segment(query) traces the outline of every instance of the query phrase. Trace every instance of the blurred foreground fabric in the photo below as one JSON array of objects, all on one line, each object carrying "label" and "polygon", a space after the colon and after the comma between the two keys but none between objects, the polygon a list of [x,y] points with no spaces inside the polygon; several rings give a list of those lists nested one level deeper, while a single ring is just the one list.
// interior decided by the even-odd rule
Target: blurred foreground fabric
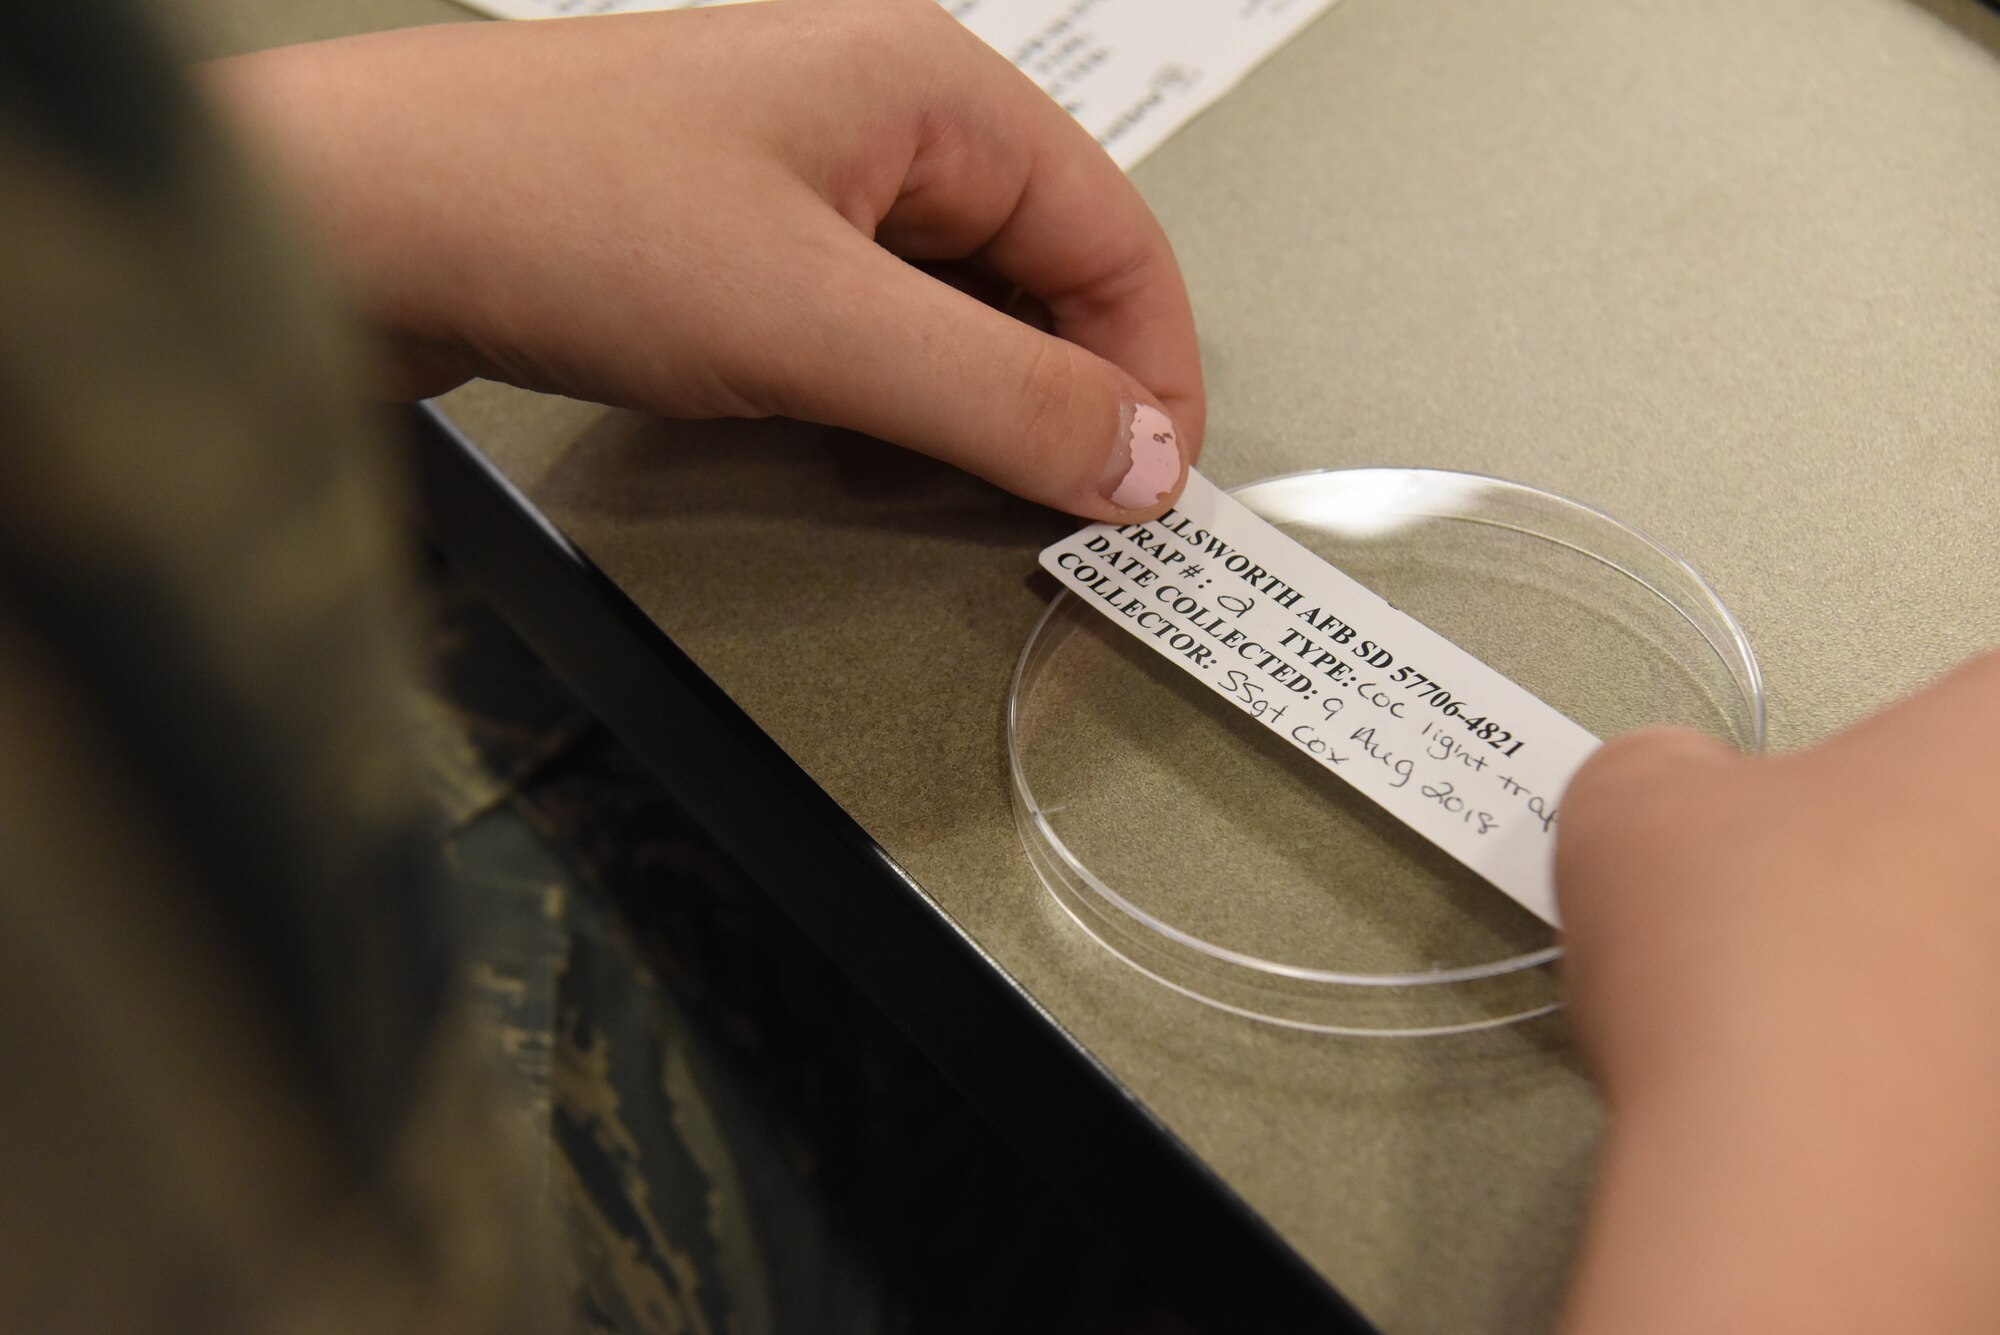
[{"label": "blurred foreground fabric", "polygon": [[435,567],[417,596],[384,423],[359,407],[360,358],[309,265],[276,231],[140,16],[118,0],[79,0],[0,16],[0,920],[0,1329],[42,1332],[819,1332],[1156,1329],[1157,1309],[930,1070],[672,808],[482,604]]},{"label": "blurred foreground fabric", "polygon": [[435,823],[404,740],[400,703],[412,670],[401,604],[405,558],[383,457],[355,391],[357,357],[310,269],[276,232],[142,20],[112,0],[9,8],[0,20],[0,737],[0,1070],[0,1321],[28,1331],[546,1330],[557,1318],[525,1147],[498,1116],[475,1014],[458,985],[460,936],[434,870]]}]

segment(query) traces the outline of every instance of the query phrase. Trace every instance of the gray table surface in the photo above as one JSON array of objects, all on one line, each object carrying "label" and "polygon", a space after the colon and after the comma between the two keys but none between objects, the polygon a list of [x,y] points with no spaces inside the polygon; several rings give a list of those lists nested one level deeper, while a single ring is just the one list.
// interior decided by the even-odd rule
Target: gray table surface
[{"label": "gray table surface", "polygon": [[[1740,615],[1768,674],[1774,746],[1807,744],[2000,637],[2000,17],[1966,2],[1887,0],[1499,0],[1460,6],[1346,0],[1134,173],[1178,248],[1202,327],[1212,406],[1204,469],[1222,483],[1328,464],[1414,464],[1501,474],[1598,504],[1685,553]],[[1577,1235],[1602,1114],[1558,1024],[1460,1040],[1382,1043],[1286,1033],[1203,1008],[1113,964],[1055,911],[1024,860],[1009,819],[1000,713],[1014,656],[1043,603],[1027,574],[1064,521],[869,441],[787,423],[683,425],[477,384],[445,402],[502,469],[896,858],[929,896],[1362,1309],[1391,1331],[1519,1331],[1547,1324]],[[443,0],[181,3],[196,49],[213,52],[464,15]]]}]

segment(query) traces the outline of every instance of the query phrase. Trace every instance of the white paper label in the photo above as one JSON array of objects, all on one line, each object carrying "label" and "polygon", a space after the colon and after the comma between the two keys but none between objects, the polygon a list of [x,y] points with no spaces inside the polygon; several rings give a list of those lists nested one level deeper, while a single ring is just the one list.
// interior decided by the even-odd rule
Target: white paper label
[{"label": "white paper label", "polygon": [[1557,922],[1552,873],[1559,797],[1600,740],[1529,692],[1330,565],[1193,471],[1178,505],[1157,522],[1132,526],[1090,525],[1043,551],[1040,564],[1079,597],[1552,925]]},{"label": "white paper label", "polygon": [[[1095,136],[1121,167],[1129,169],[1197,113],[1217,99],[1331,4],[1331,0],[1046,0],[943,0],[946,10],[1020,68]],[[467,7],[505,18],[538,18],[701,7],[735,0],[461,0]]]}]

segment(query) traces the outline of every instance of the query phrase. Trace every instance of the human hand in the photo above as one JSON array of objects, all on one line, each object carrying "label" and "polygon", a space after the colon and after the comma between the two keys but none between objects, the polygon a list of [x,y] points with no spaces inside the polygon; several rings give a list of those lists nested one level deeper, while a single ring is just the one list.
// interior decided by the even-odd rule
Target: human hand
[{"label": "human hand", "polygon": [[1812,751],[1753,760],[1695,733],[1657,729],[1612,740],[1582,769],[1564,799],[1557,871],[1566,943],[1566,982],[1577,1025],[1612,1098],[1647,1098],[1660,1085],[1696,1078],[1721,1064],[1760,1067],[1801,1046],[1843,1049],[1860,1038],[1915,1026],[1942,1043],[1970,1022],[1985,1046],[2000,1017],[2000,864],[1993,837],[2000,811],[2000,654],[1989,654]]},{"label": "human hand", "polygon": [[[393,353],[396,393],[432,395],[474,375],[678,417],[785,415],[860,430],[956,464],[1016,493],[1087,517],[1120,521],[1156,515],[1177,492],[1201,439],[1205,407],[1196,338],[1183,282],[1163,232],[1123,173],[1057,105],[930,0],[775,0],[768,4],[535,23],[442,25],[272,51],[209,66],[207,80],[228,113],[260,141]],[[987,306],[909,263],[975,259],[1047,307],[1053,335]]]},{"label": "human hand", "polygon": [[2000,1322],[2000,1023],[2000,923],[2000,654],[1990,654],[1813,750],[1773,759],[1747,759],[1695,734],[1661,730],[1613,740],[1578,774],[1564,800],[1557,866],[1571,1013],[1613,1114],[1598,1198],[1570,1312],[1576,1330],[1991,1330]]}]

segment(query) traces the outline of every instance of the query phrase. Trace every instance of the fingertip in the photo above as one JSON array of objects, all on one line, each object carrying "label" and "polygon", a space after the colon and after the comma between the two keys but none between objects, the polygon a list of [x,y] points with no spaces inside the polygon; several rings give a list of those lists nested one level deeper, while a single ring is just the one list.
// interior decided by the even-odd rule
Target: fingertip
[{"label": "fingertip", "polygon": [[1658,724],[1617,735],[1610,739],[1600,753],[1609,752],[1615,756],[1636,755],[1651,763],[1699,763],[1738,758],[1740,753],[1717,738],[1693,728],[1679,725]]},{"label": "fingertip", "polygon": [[1707,766],[1740,758],[1740,753],[1713,737],[1685,726],[1656,725],[1611,737],[1574,774],[1561,800],[1566,808],[1581,800],[1587,805],[1606,793],[1624,792],[1633,785],[1652,785],[1685,768]]}]

